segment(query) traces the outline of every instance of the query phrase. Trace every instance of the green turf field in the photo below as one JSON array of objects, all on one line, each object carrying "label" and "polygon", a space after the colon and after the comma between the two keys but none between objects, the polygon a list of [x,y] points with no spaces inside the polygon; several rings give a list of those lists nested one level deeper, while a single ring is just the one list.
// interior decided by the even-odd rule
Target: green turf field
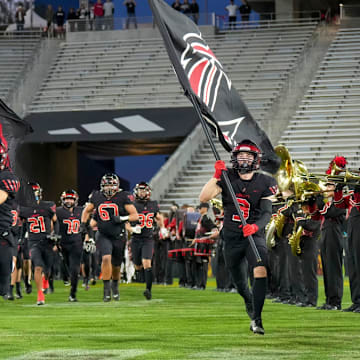
[{"label": "green turf field", "polygon": [[[360,358],[360,314],[331,311],[323,311],[280,304],[274,304],[267,300],[263,316],[263,321],[266,332],[265,336],[254,335],[249,330],[249,320],[245,314],[243,302],[237,294],[214,292],[214,280],[210,279],[208,289],[204,291],[197,291],[170,286],[166,287],[155,285],[153,289],[153,300],[147,302],[143,296],[143,284],[122,284],[120,288],[121,298],[120,302],[102,303],[102,285],[100,281],[87,292],[81,287],[78,294],[79,303],[69,303],[67,299],[69,288],[65,288],[61,282],[57,282],[54,294],[47,295],[46,305],[41,307],[35,306],[36,294],[24,295],[24,299],[12,302],[0,300],[0,358],[21,359],[222,359],[349,359]],[[346,282],[343,307],[350,305],[349,287]],[[322,286],[319,303],[323,302]]]}]

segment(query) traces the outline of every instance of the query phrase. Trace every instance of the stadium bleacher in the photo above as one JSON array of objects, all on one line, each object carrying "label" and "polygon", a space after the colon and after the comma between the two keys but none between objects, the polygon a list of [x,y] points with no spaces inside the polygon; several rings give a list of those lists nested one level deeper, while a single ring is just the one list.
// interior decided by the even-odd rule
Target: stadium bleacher
[{"label": "stadium bleacher", "polygon": [[[123,41],[109,41],[86,43],[73,42],[63,43],[48,75],[30,107],[32,113],[54,111],[109,109],[169,107],[190,106],[181,89],[170,65],[162,40],[154,39],[151,40]],[[309,21],[298,24],[274,24],[265,28],[248,29],[205,38],[223,65],[235,87],[239,91],[255,118],[261,120],[285,83],[289,73],[293,69],[316,28],[316,22]]]},{"label": "stadium bleacher", "polygon": [[15,36],[10,36],[5,33],[0,33],[0,99],[6,99],[10,92],[16,85],[24,70],[27,64],[30,62],[40,43],[40,33],[18,34]]},{"label": "stadium bleacher", "polygon": [[360,133],[360,116],[360,28],[339,29],[336,37],[323,60],[318,71],[293,118],[290,122],[280,141],[288,147],[294,159],[303,160],[310,170],[316,172],[322,172],[326,170],[330,161],[334,155],[338,154],[346,157],[350,168],[358,167],[360,156],[360,145],[358,140]]}]

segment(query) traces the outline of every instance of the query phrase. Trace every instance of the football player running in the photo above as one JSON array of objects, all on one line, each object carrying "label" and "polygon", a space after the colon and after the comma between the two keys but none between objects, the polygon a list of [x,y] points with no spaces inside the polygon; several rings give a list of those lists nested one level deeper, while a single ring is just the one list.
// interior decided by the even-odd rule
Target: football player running
[{"label": "football player running", "polygon": [[[120,180],[116,174],[106,174],[101,178],[100,191],[94,191],[90,194],[88,202],[82,213],[81,222],[81,229],[83,233],[89,232],[88,225],[91,215],[95,209],[94,220],[93,218],[90,223],[92,227],[97,226],[98,230],[95,237],[100,249],[102,260],[101,268],[104,287],[104,302],[110,302],[112,293],[113,300],[118,301],[120,297],[118,285],[120,278],[120,268],[123,258],[124,250],[126,239],[125,223],[129,221],[138,221],[138,214],[133,203],[133,195],[120,189]],[[112,278],[112,284],[109,283]]]},{"label": "football player running", "polygon": [[13,257],[16,253],[16,246],[12,234],[11,229],[13,221],[13,215],[12,211],[14,207],[14,198],[19,189],[20,185],[18,180],[11,171],[8,153],[8,146],[6,141],[1,134],[0,141],[0,296],[5,296],[8,292],[10,284],[10,276],[12,269],[12,261]]},{"label": "football player running", "polygon": [[34,193],[35,203],[29,207],[20,207],[20,217],[25,219],[28,236],[28,241],[32,263],[34,264],[34,277],[37,289],[37,305],[45,305],[45,297],[41,287],[47,288],[43,286],[42,275],[44,271],[45,280],[44,282],[48,284],[49,277],[54,260],[54,253],[57,249],[54,241],[58,238],[52,233],[59,234],[59,225],[57,221],[56,210],[56,206],[54,202],[41,200],[43,191],[41,187],[38,183],[28,183]]},{"label": "football player running", "polygon": [[57,207],[56,212],[59,223],[60,233],[61,237],[60,244],[60,251],[64,265],[69,270],[71,285],[70,294],[68,300],[71,302],[76,302],[78,301],[76,296],[82,251],[82,237],[80,232],[80,228],[82,209],[78,204],[79,196],[75,190],[70,189],[63,192],[60,197],[61,207]]},{"label": "football player running", "polygon": [[157,201],[150,200],[151,194],[151,187],[145,182],[141,182],[136,185],[133,192],[135,197],[135,206],[140,218],[137,223],[132,222],[131,233],[132,233],[131,248],[133,260],[136,270],[138,271],[144,268],[146,288],[143,294],[147,300],[151,300],[152,296],[151,290],[152,288],[152,261],[154,246],[153,232],[154,220],[157,222],[161,232],[167,232],[164,226],[163,216],[159,212],[159,207]]},{"label": "football player running", "polygon": [[[215,164],[215,174],[202,189],[200,196],[200,202],[206,202],[221,193],[224,210],[224,224],[221,232],[224,243],[224,252],[226,263],[230,271],[239,294],[244,298],[247,312],[251,319],[250,330],[257,334],[264,334],[261,315],[265,299],[267,282],[267,249],[265,241],[265,227],[271,218],[272,208],[271,198],[277,191],[276,180],[269,176],[255,172],[260,168],[261,152],[257,145],[248,140],[244,140],[233,148],[231,155],[232,168],[227,168],[224,161],[219,160]],[[222,175],[222,171],[227,171],[231,185],[234,191],[247,225],[243,226]],[[244,262],[245,258],[252,269],[254,278],[251,294],[248,286],[246,272],[244,275]],[[248,238],[252,234],[262,262],[258,262],[252,250]]]}]

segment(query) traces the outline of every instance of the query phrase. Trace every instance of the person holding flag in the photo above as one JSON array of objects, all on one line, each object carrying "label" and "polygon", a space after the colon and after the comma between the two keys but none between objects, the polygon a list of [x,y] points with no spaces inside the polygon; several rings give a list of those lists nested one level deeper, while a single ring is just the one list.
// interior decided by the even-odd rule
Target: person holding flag
[{"label": "person holding flag", "polygon": [[[200,201],[205,202],[211,200],[221,193],[224,210],[224,222],[222,232],[225,260],[240,295],[245,299],[246,310],[252,321],[250,328],[256,334],[264,334],[261,315],[266,293],[267,277],[267,250],[265,238],[265,227],[271,219],[272,205],[271,198],[277,191],[276,181],[273,177],[255,172],[260,168],[261,152],[257,145],[247,139],[235,146],[231,154],[232,168],[227,168],[224,161],[218,160],[215,164],[215,171],[214,175],[203,188],[200,195]],[[227,172],[241,210],[246,221],[246,225],[242,224],[228,190],[222,174],[223,170]],[[243,272],[243,266],[245,258],[253,272],[254,280],[251,293],[248,287],[247,279]],[[248,238],[252,234],[261,258],[261,262],[256,258],[250,246]]]},{"label": "person holding flag", "polygon": [[[206,202],[218,194],[222,193],[227,221],[223,231],[226,245],[225,255],[237,282],[238,290],[245,298],[247,311],[252,320],[250,329],[255,333],[264,334],[261,315],[266,289],[266,267],[267,256],[264,237],[264,228],[271,216],[271,204],[270,197],[278,191],[274,178],[254,172],[260,169],[275,174],[280,164],[280,160],[277,156],[270,141],[265,133],[254,120],[224,70],[222,65],[204,40],[197,26],[187,17],[173,9],[162,0],[148,0],[174,69],[185,94],[193,104],[216,160],[216,168],[215,177],[206,184],[200,195],[200,202]],[[242,268],[235,265],[236,261],[244,262],[246,257],[254,269],[255,278],[253,287],[254,299],[254,314],[252,314],[252,297],[241,278]],[[228,169],[220,158],[212,139],[210,131],[215,135],[226,150],[232,154],[233,169]]]}]

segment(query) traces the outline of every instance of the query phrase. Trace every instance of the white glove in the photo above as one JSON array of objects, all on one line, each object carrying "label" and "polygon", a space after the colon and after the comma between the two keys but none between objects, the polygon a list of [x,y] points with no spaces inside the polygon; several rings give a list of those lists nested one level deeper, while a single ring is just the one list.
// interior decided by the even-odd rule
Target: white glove
[{"label": "white glove", "polygon": [[160,229],[160,234],[162,239],[168,238],[169,237],[169,233],[168,229],[167,229],[164,227]]},{"label": "white glove", "polygon": [[135,225],[137,226],[132,227],[132,233],[139,234],[141,233],[141,229],[142,230],[140,225]]}]

